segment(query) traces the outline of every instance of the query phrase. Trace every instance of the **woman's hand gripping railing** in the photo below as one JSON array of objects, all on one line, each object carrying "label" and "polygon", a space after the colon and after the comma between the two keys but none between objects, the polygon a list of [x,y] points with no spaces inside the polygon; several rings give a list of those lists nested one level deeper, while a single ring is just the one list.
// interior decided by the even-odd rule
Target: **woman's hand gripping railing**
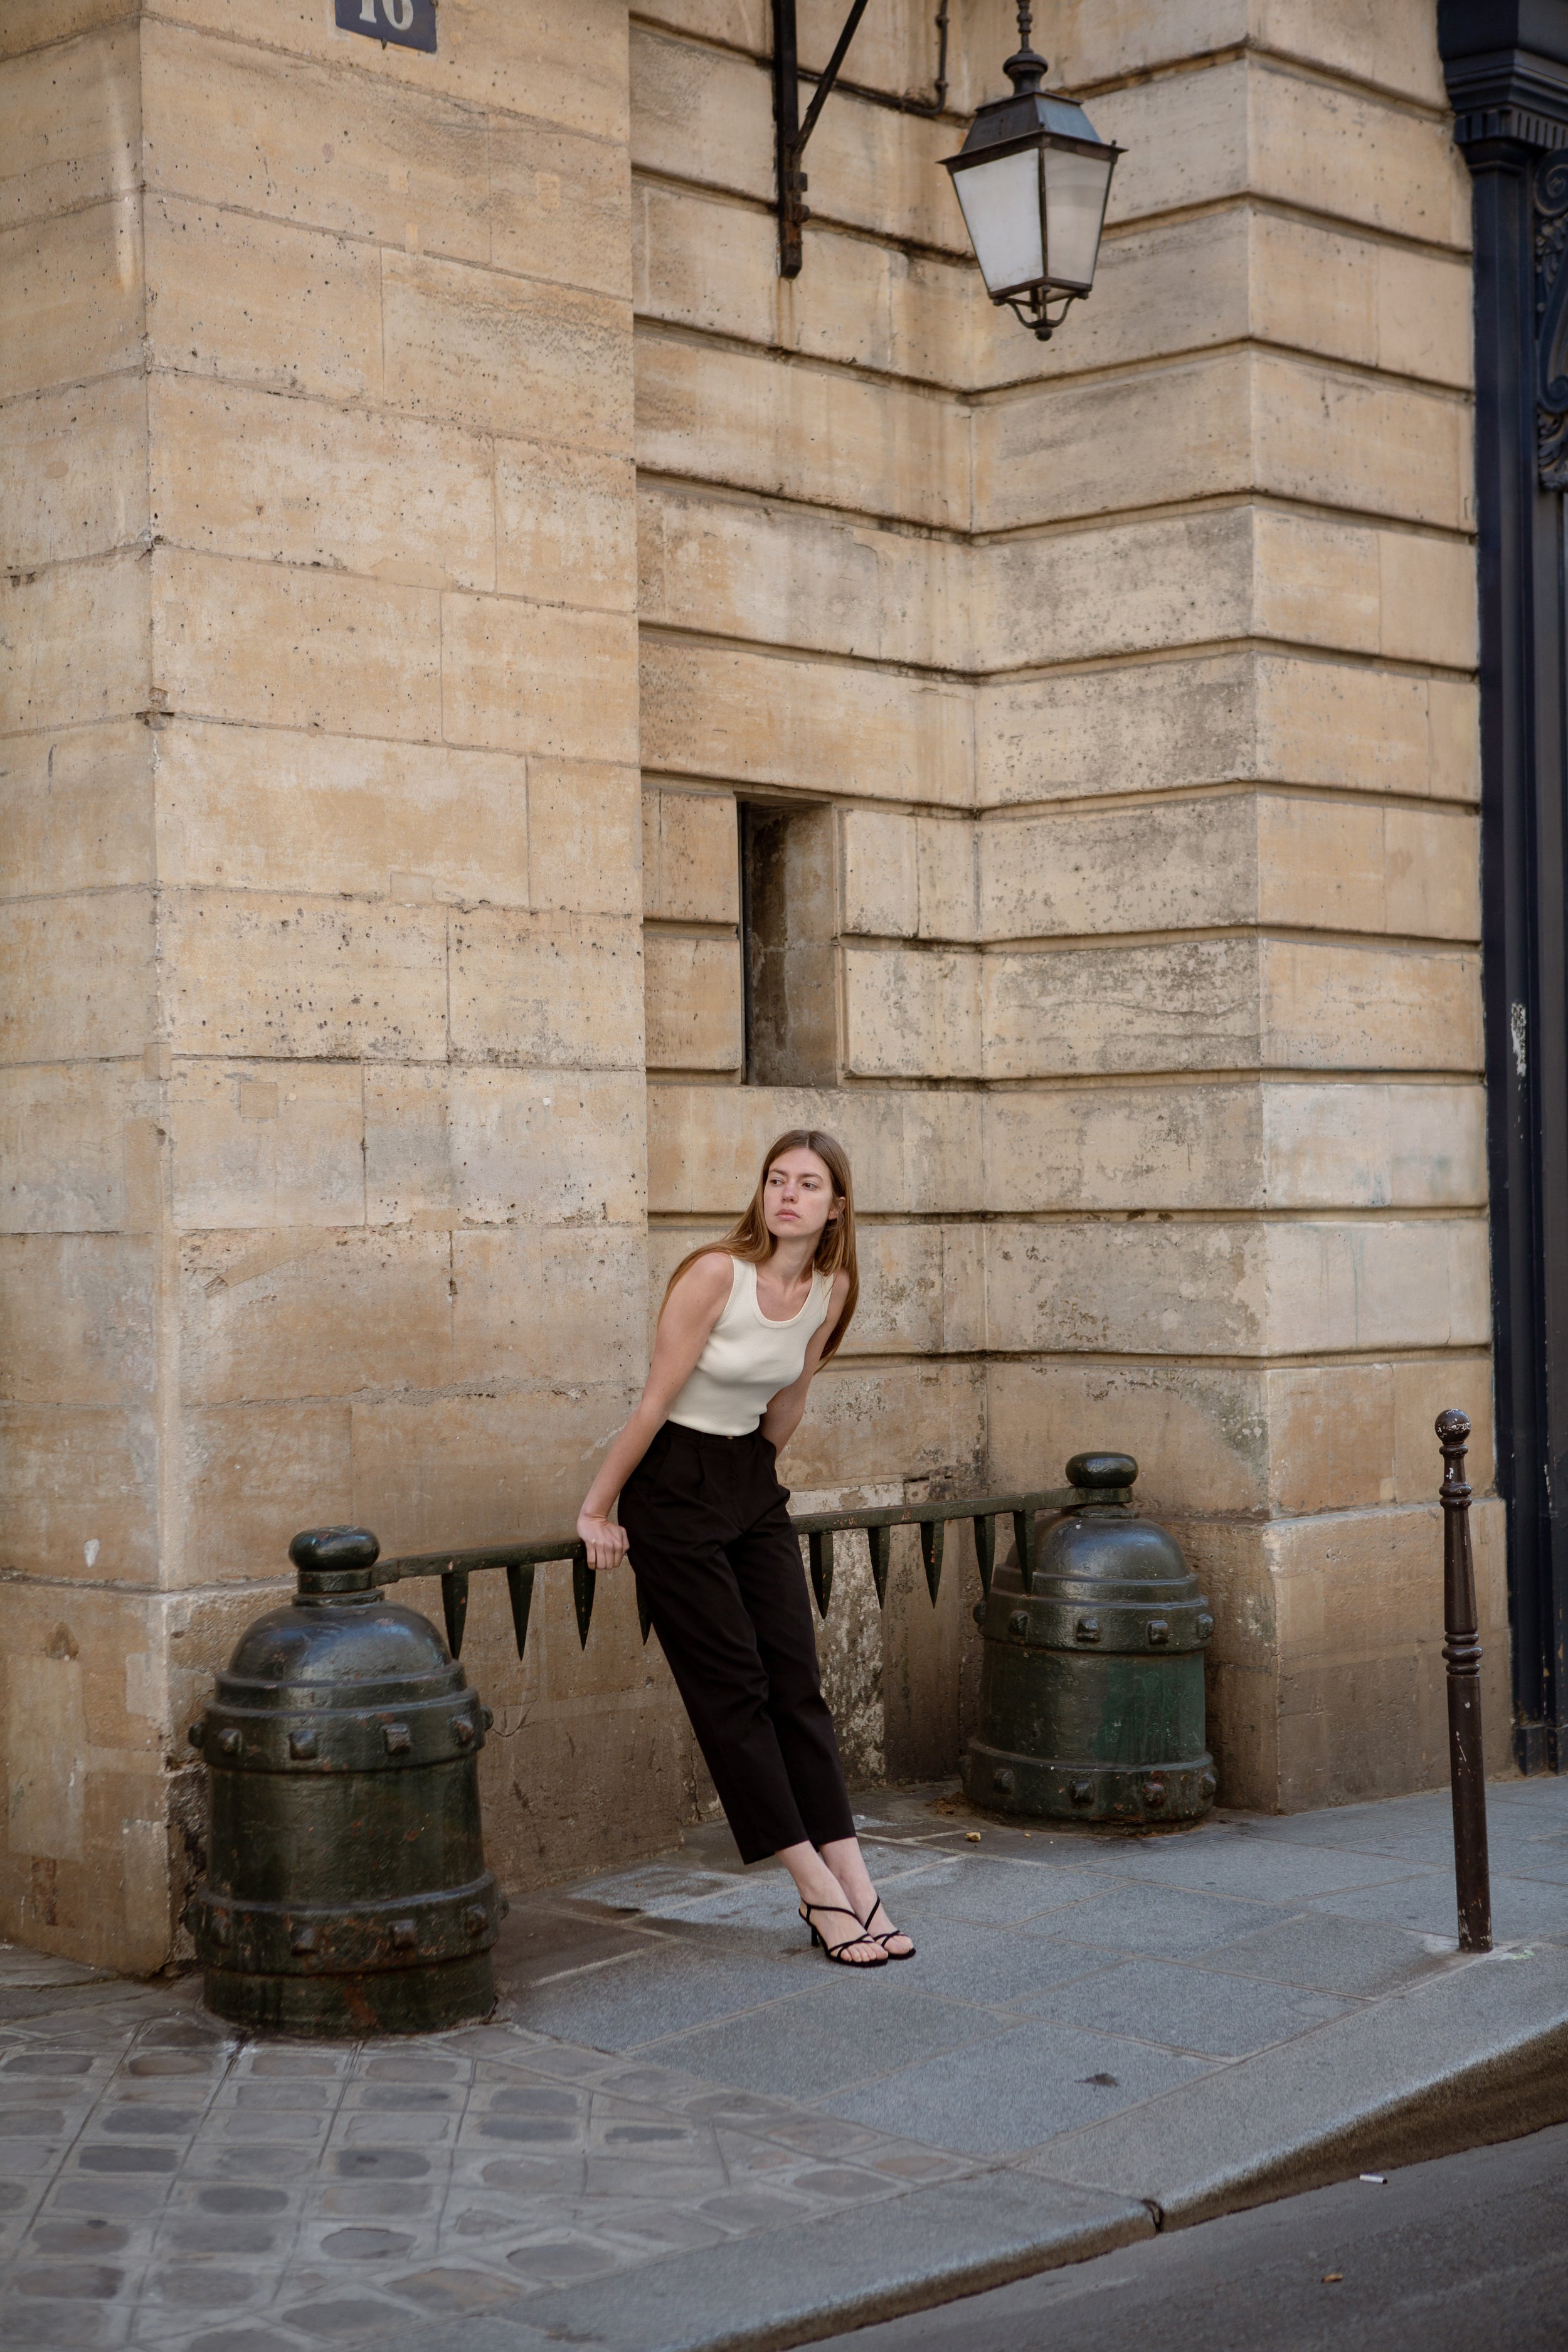
[{"label": "woman's hand gripping railing", "polygon": [[[794,1516],[793,1526],[807,1539],[812,1585],[820,1616],[826,1619],[830,1602],[835,1566],[834,1538],[840,1533],[863,1529],[868,1536],[872,1577],[879,1606],[885,1602],[894,1528],[918,1527],[928,1590],[934,1606],[940,1590],[945,1530],[950,1522],[971,1519],[982,1588],[988,1595],[994,1560],[998,1520],[1011,1518],[1025,1589],[1033,1587],[1035,1517],[1038,1512],[1068,1510],[1085,1502],[1126,1502],[1131,1490],[1071,1486]],[[563,1536],[542,1540],[466,1548],[379,1560],[371,1573],[377,1586],[427,1577],[439,1577],[447,1643],[454,1656],[460,1654],[466,1623],[469,1576],[476,1571],[505,1570],[518,1656],[524,1653],[537,1567],[559,1560],[571,1561],[574,1609],[580,1641],[586,1645],[597,1582],[580,1538]],[[651,1625],[639,1591],[638,1611],[645,1643]]]}]

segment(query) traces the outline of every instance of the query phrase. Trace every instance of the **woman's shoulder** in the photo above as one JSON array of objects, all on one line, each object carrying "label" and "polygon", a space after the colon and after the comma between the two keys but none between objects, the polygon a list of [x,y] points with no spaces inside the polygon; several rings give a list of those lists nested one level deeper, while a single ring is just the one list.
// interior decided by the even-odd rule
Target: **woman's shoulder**
[{"label": "woman's shoulder", "polygon": [[847,1296],[850,1279],[847,1268],[841,1267],[830,1276],[818,1269],[818,1278],[825,1286],[823,1294],[828,1306],[841,1307]]},{"label": "woman's shoulder", "polygon": [[729,1252],[714,1249],[703,1253],[694,1259],[680,1277],[677,1288],[696,1302],[718,1304],[728,1297],[733,1283],[738,1262]]}]

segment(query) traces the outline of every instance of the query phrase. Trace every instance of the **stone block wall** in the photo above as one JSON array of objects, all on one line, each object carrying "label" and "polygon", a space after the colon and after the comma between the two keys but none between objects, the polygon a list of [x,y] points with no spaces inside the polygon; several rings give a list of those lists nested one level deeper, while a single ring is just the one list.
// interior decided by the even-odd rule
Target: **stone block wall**
[{"label": "stone block wall", "polygon": [[[1428,1783],[1443,1772],[1433,1416],[1448,1401],[1470,1410],[1489,1479],[1489,1381],[1480,1041],[1468,177],[1451,143],[1432,9],[1250,0],[1121,9],[1067,0],[1037,12],[1037,43],[1123,147],[1095,294],[1043,350],[982,300],[939,159],[958,131],[836,96],[814,140],[805,269],[792,284],[774,276],[764,10],[665,0],[632,33],[644,767],[650,829],[692,809],[717,842],[724,799],[831,808],[837,833],[836,1083],[805,1093],[740,1086],[742,1018],[729,873],[675,908],[649,904],[650,1199],[656,1266],[738,1194],[764,1129],[812,1116],[857,1149],[870,1262],[863,1317],[813,1412],[873,1377],[902,1462],[869,1444],[866,1473],[1036,1483],[1081,1443],[1128,1445],[1149,1502],[1178,1523],[1220,1607],[1211,1734],[1232,1801],[1298,1807]],[[935,64],[927,11],[915,5],[868,17],[849,71],[889,98],[921,89]],[[1002,89],[1012,10],[961,9],[952,103],[961,116]],[[1499,1507],[1480,1511],[1494,1752],[1504,1753],[1508,1641]],[[802,14],[802,56],[820,65],[836,29],[830,10]],[[909,1380],[944,1417],[911,1416]]]},{"label": "stone block wall", "polygon": [[[865,1216],[863,1310],[789,1457],[801,1501],[1051,1481],[1080,1444],[1129,1446],[1218,1604],[1212,1734],[1231,1801],[1289,1808],[1428,1783],[1442,1772],[1432,1414],[1455,1401],[1489,1428],[1479,994],[1467,181],[1450,143],[1429,0],[1046,1],[1036,39],[1124,155],[1094,296],[1044,348],[985,303],[942,171],[1015,37],[998,0],[956,0],[946,119],[874,102],[930,89],[930,0],[878,0],[814,141],[804,273],[777,278],[766,0],[443,1],[434,58],[336,32],[328,0],[15,0],[0,27],[0,840],[7,981],[0,1003],[7,1823],[0,1933],[137,1968],[167,1957],[202,1826],[183,1729],[243,1623],[282,1590],[293,1529],[354,1517],[394,1550],[563,1526],[634,1391],[668,1267],[743,1199],[770,1134],[809,1119],[850,1144]],[[476,1583],[468,1652],[498,1719],[485,1763],[490,1847],[513,1885],[668,1843],[709,1798],[661,1658],[639,1646],[629,1581],[603,1590],[585,1652],[553,1569],[519,1670],[500,1591]],[[959,1547],[934,1612],[910,1549],[881,1617],[849,1545],[824,1654],[858,1774],[949,1769],[973,1698],[971,1563]],[[787,824],[800,1023],[748,1041],[745,845]],[[1480,1510],[1497,1754],[1505,1710],[1501,1528]],[[802,56],[825,60],[842,11],[801,0]]]}]

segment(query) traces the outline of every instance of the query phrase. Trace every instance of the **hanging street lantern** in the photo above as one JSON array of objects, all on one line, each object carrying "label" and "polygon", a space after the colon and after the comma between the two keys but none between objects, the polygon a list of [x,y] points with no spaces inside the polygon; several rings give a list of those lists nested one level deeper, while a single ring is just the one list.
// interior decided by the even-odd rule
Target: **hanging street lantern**
[{"label": "hanging street lantern", "polygon": [[1092,285],[1112,171],[1121,148],[1100,140],[1081,108],[1068,98],[1041,89],[1047,64],[1030,46],[1030,0],[1018,0],[1019,50],[1004,63],[1014,92],[979,109],[959,154],[945,160],[991,300],[1006,304],[1041,341],[1049,339],[1073,300],[1088,295]]}]

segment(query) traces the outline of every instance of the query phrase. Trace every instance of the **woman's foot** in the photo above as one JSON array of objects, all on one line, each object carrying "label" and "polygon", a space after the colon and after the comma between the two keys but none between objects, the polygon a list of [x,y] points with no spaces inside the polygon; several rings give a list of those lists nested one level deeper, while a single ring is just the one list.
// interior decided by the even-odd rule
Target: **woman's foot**
[{"label": "woman's foot", "polygon": [[912,1940],[894,1927],[871,1884],[857,1839],[837,1841],[822,1849],[822,1860],[832,1872],[854,1906],[857,1918],[867,1930],[868,1937],[890,1958],[912,1958],[915,1948]]},{"label": "woman's foot", "polygon": [[807,1843],[779,1851],[776,1858],[790,1872],[799,1895],[803,1918],[807,1908],[822,1916],[820,1923],[807,1919],[821,1941],[835,1948],[841,1964],[871,1967],[880,1966],[889,1957],[878,1941],[854,1931],[863,1926],[864,1903],[858,1909],[824,1856]]},{"label": "woman's foot", "polygon": [[864,1925],[847,1904],[809,1903],[803,1898],[799,1912],[811,1932],[814,1945],[819,1945],[829,1960],[852,1967],[873,1968],[886,1964],[888,1956],[878,1939],[857,1932]]},{"label": "woman's foot", "polygon": [[915,1947],[910,1937],[895,1927],[881,1900],[877,1897],[868,1915],[862,1916],[861,1922],[868,1937],[876,1942],[891,1960],[915,1956]]}]

